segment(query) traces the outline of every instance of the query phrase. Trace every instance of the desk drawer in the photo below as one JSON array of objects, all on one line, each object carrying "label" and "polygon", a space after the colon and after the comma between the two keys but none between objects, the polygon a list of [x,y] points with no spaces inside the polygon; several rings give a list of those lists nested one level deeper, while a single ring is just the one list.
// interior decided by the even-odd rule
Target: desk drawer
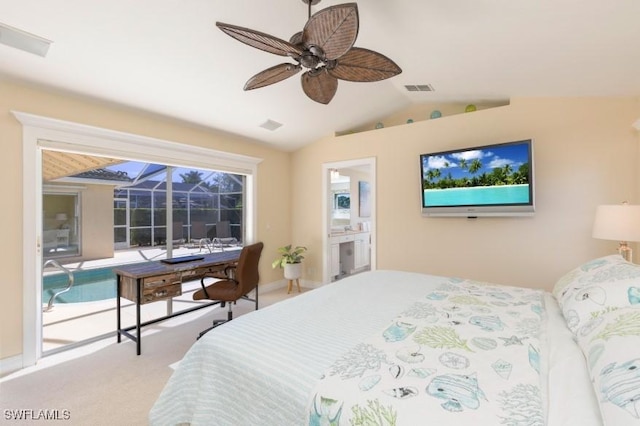
[{"label": "desk drawer", "polygon": [[143,304],[171,298],[181,295],[181,283],[178,282],[174,284],[154,287],[152,288],[144,288],[142,296],[141,304]]},{"label": "desk drawer", "polygon": [[[181,295],[181,280],[179,275],[173,274],[167,274],[143,278],[141,283],[142,287],[141,290],[142,296],[140,304],[150,303],[159,300],[167,299]],[[135,302],[137,298],[137,283],[136,279],[128,277],[121,277],[121,297]]]},{"label": "desk drawer", "polygon": [[210,273],[217,273],[221,275],[223,274],[226,267],[231,266],[237,265],[234,263],[229,265],[216,265],[212,266],[202,267],[196,269],[180,271],[181,281],[184,282],[195,280],[198,280]]},{"label": "desk drawer", "polygon": [[204,275],[214,273],[218,274],[223,275],[226,269],[229,268],[231,275],[234,271],[237,264],[233,263],[234,264],[225,265],[221,265],[208,267],[201,270],[203,276]]},{"label": "desk drawer", "polygon": [[330,242],[335,244],[336,243],[340,244],[350,242],[355,240],[355,236],[352,234],[346,234],[348,235],[333,236],[330,238]]},{"label": "desk drawer", "polygon": [[152,289],[178,283],[178,285],[181,281],[179,276],[175,274],[164,274],[166,275],[161,275],[143,278],[142,283],[144,292],[148,289]]}]

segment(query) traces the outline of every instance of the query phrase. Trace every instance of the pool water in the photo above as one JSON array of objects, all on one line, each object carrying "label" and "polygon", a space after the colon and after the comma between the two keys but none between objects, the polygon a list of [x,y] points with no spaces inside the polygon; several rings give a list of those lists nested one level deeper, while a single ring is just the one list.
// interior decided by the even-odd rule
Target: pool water
[{"label": "pool water", "polygon": [[[116,297],[116,276],[111,267],[98,269],[73,271],[74,283],[73,287],[67,292],[61,294],[55,299],[54,303],[72,303],[98,301],[108,299],[112,299]],[[53,294],[67,287],[68,283],[68,275],[64,273],[47,275],[43,279],[43,289],[42,302],[47,303]]]}]

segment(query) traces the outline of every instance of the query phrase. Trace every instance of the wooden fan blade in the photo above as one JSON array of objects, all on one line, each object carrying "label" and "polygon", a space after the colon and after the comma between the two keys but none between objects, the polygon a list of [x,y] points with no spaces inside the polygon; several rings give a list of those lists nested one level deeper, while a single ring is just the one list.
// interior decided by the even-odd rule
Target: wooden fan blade
[{"label": "wooden fan blade", "polygon": [[367,49],[354,47],[348,52],[337,60],[336,66],[328,71],[333,77],[344,80],[358,82],[369,82],[383,80],[399,74],[402,72],[401,68],[390,59],[379,53]]},{"label": "wooden fan blade", "polygon": [[332,100],[337,90],[338,84],[338,80],[327,73],[326,69],[309,71],[308,71],[303,74],[301,80],[304,93],[310,98],[318,103],[327,104]]},{"label": "wooden fan blade", "polygon": [[286,41],[262,32],[246,28],[220,22],[216,22],[216,26],[228,35],[241,42],[258,49],[281,56],[287,56],[298,57],[302,54],[302,50],[298,47]]},{"label": "wooden fan blade", "polygon": [[346,4],[332,6],[322,10],[313,15],[305,25],[303,32],[303,42],[306,47],[317,46],[321,48],[324,52],[326,59],[332,60],[340,57],[346,53],[353,45],[357,37],[359,26],[359,21],[357,3],[348,3]]},{"label": "wooden fan blade", "polygon": [[287,63],[283,63],[267,69],[255,75],[248,80],[244,87],[244,90],[250,90],[263,87],[283,80],[296,74],[301,70],[301,66]]},{"label": "wooden fan blade", "polygon": [[298,46],[302,44],[302,32],[297,32],[290,38],[289,42],[294,45]]}]

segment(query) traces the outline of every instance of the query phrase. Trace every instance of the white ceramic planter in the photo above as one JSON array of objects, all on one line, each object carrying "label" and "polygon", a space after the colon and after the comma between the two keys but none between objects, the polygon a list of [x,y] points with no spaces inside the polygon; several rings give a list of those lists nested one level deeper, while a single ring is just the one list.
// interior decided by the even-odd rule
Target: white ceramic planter
[{"label": "white ceramic planter", "polygon": [[294,280],[300,278],[302,274],[302,263],[298,263],[290,264],[288,263],[284,265],[284,275],[285,279],[292,280]]}]

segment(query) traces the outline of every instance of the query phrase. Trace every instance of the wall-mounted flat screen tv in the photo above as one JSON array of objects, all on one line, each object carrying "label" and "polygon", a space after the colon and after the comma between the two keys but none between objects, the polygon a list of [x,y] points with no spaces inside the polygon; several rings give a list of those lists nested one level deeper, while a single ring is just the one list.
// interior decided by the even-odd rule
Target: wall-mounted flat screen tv
[{"label": "wall-mounted flat screen tv", "polygon": [[425,154],[420,155],[422,213],[426,216],[462,216],[467,217],[490,216],[517,216],[532,215],[534,211],[533,141],[529,139]]}]

